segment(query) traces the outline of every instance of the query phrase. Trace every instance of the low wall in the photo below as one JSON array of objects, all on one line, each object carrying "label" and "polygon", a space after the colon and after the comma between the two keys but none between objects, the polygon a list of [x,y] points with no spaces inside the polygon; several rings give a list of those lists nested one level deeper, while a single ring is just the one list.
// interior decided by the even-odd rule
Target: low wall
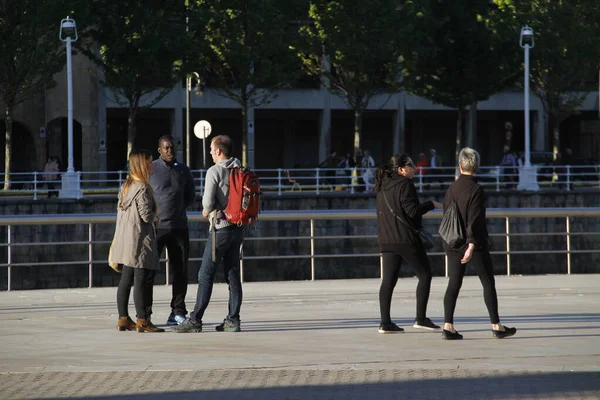
[{"label": "low wall", "polygon": [[[12,243],[32,243],[32,245],[13,247],[12,263],[49,263],[45,266],[13,266],[11,284],[13,289],[26,289],[80,287],[88,286],[88,264],[66,265],[66,263],[88,259],[88,225],[59,225],[53,226],[13,226]],[[315,260],[316,279],[374,278],[379,276],[379,257],[359,257],[359,254],[377,253],[376,239],[324,239],[316,241],[316,254],[356,254],[358,257],[336,258],[319,258]],[[246,240],[244,256],[310,254],[310,243],[306,240],[284,240],[284,236],[310,236],[309,221],[261,221],[249,233],[249,237],[276,237],[281,239],[265,241]],[[116,200],[112,197],[75,200],[52,199],[32,200],[3,199],[0,209],[4,215],[89,213],[111,213],[116,211]],[[488,208],[589,207],[600,205],[600,192],[561,192],[530,194],[489,192],[486,201]],[[374,195],[329,193],[316,197],[295,195],[265,196],[262,207],[266,210],[375,209]],[[542,232],[564,232],[565,219],[536,219],[530,218],[511,225],[511,233],[527,234],[511,239],[511,251],[534,249],[544,251],[567,248],[564,236],[538,236]],[[244,260],[244,281],[301,280],[310,279],[310,259],[296,259]],[[562,254],[547,254],[525,255],[514,254],[510,257],[512,274],[544,274],[566,273],[566,256]],[[376,235],[376,221],[316,221],[315,236],[353,235]],[[600,254],[572,254],[572,273],[600,273]],[[93,286],[115,286],[120,276],[104,264],[93,265]],[[600,232],[600,220],[596,218],[572,218],[571,232]],[[191,244],[190,282],[195,283],[204,245],[202,240]],[[571,249],[598,249],[600,236],[573,236]],[[93,233],[94,241],[111,241],[115,224],[96,225]],[[207,223],[190,223],[191,238],[205,239],[207,235]],[[434,276],[444,275],[444,256],[432,254],[430,258]],[[495,273],[506,274],[506,256],[494,255]],[[108,252],[108,244],[95,244],[93,248],[94,259],[102,260]],[[504,221],[491,219],[487,223],[491,233],[504,233]],[[7,268],[0,268],[0,290],[7,289]],[[84,243],[66,246],[43,245],[44,242],[65,242],[79,240]],[[494,250],[505,251],[504,238],[496,237],[493,241]],[[432,232],[437,231],[439,220],[425,220],[425,227]],[[0,231],[1,243],[6,243],[7,227],[1,226]],[[421,199],[441,201],[443,194],[439,193]],[[6,247],[0,250],[0,262],[7,263]],[[164,269],[157,277],[157,285],[165,282]],[[413,276],[412,270],[407,267],[402,269],[402,276]],[[433,253],[442,251],[441,243],[438,238]],[[199,198],[193,210],[199,212]],[[218,273],[217,280],[224,279]]]}]

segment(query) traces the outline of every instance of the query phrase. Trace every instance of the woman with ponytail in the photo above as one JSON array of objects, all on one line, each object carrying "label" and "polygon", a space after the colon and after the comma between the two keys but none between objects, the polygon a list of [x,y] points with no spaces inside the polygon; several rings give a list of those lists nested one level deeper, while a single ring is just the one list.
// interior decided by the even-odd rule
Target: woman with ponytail
[{"label": "woman with ponytail", "polygon": [[[418,283],[416,293],[416,317],[413,327],[418,329],[439,330],[439,326],[426,317],[426,312],[432,277],[430,264],[425,249],[414,231],[422,228],[422,215],[434,209],[442,209],[444,205],[435,201],[428,201],[420,203],[415,186],[412,181],[416,168],[408,153],[393,155],[388,165],[381,166],[377,171],[375,185],[378,228],[378,241],[382,256],[382,267],[383,273],[379,296],[381,319],[378,333],[393,333],[400,332],[404,330],[392,322],[390,314],[392,295],[399,276],[402,259],[414,269],[418,278]],[[409,224],[412,228],[406,226],[395,216],[397,215]]]},{"label": "woman with ponytail", "polygon": [[[116,228],[109,256],[109,264],[117,264],[122,265],[122,273],[117,292],[117,303],[119,315],[117,326],[119,331],[134,330],[141,332],[164,332],[164,330],[153,325],[150,319],[150,312],[152,305],[152,295],[155,272],[159,269],[159,257],[157,249],[155,224],[157,220],[156,215],[157,209],[149,179],[152,169],[152,153],[147,150],[133,150],[129,157],[129,173],[119,192]],[[134,290],[134,302],[138,321],[133,322],[128,313],[128,303],[132,285]]]}]

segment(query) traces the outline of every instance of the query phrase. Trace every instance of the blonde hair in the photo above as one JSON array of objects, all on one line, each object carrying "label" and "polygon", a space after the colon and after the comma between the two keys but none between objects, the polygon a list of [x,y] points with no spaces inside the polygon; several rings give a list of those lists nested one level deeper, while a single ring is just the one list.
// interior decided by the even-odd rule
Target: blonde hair
[{"label": "blonde hair", "polygon": [[[119,201],[122,202],[134,181],[138,181],[149,185],[149,177],[150,173],[147,165],[148,161],[152,161],[152,153],[148,150],[143,149],[139,150],[132,150],[129,156],[129,169],[127,177],[121,188]],[[154,212],[157,213],[156,202],[154,202]],[[153,195],[151,187],[149,187],[152,197]]]}]

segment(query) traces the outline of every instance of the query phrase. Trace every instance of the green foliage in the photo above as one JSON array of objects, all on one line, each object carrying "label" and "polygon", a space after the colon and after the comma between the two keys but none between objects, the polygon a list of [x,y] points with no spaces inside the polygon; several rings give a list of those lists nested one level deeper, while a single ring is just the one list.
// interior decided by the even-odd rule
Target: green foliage
[{"label": "green foliage", "polygon": [[0,4],[0,99],[7,105],[13,106],[33,95],[54,85],[53,75],[61,71],[66,62],[64,50],[64,43],[59,40],[60,21],[69,15],[77,19],[79,9],[77,1],[63,1],[59,4],[51,0],[2,0]]},{"label": "green foliage", "polygon": [[142,96],[158,91],[148,102],[148,108],[155,104],[166,95],[181,78],[181,66],[187,43],[185,33],[185,9],[182,1],[169,0],[165,1],[135,0],[122,1],[96,0],[90,4],[90,13],[93,23],[86,32],[86,40],[82,42],[82,51],[102,68],[104,75],[101,83],[115,92],[117,102],[126,100],[128,107],[137,107]]},{"label": "green foliage", "polygon": [[63,42],[59,40],[60,22],[69,15],[77,19],[82,9],[80,1],[65,0],[59,3],[52,0],[1,0],[0,5],[0,100],[4,103],[5,109],[4,123],[5,127],[5,142],[4,189],[9,190],[12,158],[12,110],[14,106],[45,89],[56,85],[52,77],[62,70],[66,62]]},{"label": "green foliage", "polygon": [[[286,4],[276,0],[199,0],[190,5],[193,14],[198,16],[198,20],[192,20],[194,30],[202,34],[195,39],[206,49],[204,53],[200,53],[201,61],[196,61],[196,65],[204,65],[202,75],[207,77],[209,86],[217,90],[220,94],[233,100],[243,107],[254,107],[267,104],[274,99],[273,89],[288,87],[298,76],[297,61],[286,40],[289,38],[290,22],[293,14],[295,3]],[[198,21],[202,26],[198,27]]]},{"label": "green foliage", "polygon": [[596,0],[565,1],[561,0],[529,0],[507,1],[498,0],[499,5],[513,13],[514,18],[506,20],[514,27],[516,38],[522,26],[528,25],[533,29],[535,36],[535,46],[530,51],[530,72],[531,88],[541,99],[553,125],[557,128],[559,124],[575,112],[582,104],[588,93],[593,90],[600,61],[600,47],[597,42],[600,35],[600,7]]},{"label": "green foliage", "polygon": [[410,9],[414,18],[419,20],[418,29],[414,32],[415,46],[406,52],[403,60],[405,85],[412,92],[436,103],[461,110],[472,104],[486,99],[503,88],[507,80],[514,76],[518,65],[517,57],[518,41],[506,28],[504,20],[507,16],[502,10],[491,11],[488,0],[429,0],[420,2]]},{"label": "green foliage", "polygon": [[[248,166],[248,108],[269,104],[276,96],[272,90],[287,87],[298,78],[300,69],[298,62],[290,48],[288,40],[292,29],[290,22],[297,12],[297,0],[286,3],[276,0],[195,0],[190,3],[191,13],[198,18],[190,20],[194,25],[193,30],[202,33],[196,37],[197,45],[206,49],[195,61],[195,65],[205,65],[201,73],[210,88],[215,90],[223,96],[232,99],[242,107],[242,163]],[[199,20],[201,27],[197,26]]]},{"label": "green foliage", "polygon": [[[321,77],[324,84],[332,94],[340,95],[351,109],[361,112],[367,107],[370,100],[376,94],[398,89],[399,75],[398,59],[401,41],[407,40],[405,36],[414,26],[414,22],[404,18],[404,11],[396,9],[396,1],[384,0],[363,1],[359,0],[333,1],[325,0],[310,0],[309,20],[301,29],[303,41],[298,44],[298,54],[309,73]],[[323,63],[323,55],[327,55],[327,62]]]}]

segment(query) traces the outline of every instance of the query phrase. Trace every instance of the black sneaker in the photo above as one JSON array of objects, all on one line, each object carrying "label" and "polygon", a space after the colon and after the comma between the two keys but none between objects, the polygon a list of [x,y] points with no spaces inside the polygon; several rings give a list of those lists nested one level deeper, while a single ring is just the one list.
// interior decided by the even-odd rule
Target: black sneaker
[{"label": "black sneaker", "polygon": [[463,339],[463,335],[459,334],[457,331],[453,332],[449,331],[444,329],[442,332],[442,339],[449,340],[461,340]]},{"label": "black sneaker", "polygon": [[223,322],[215,327],[215,330],[221,332],[225,331],[226,332],[241,332],[240,321],[234,321],[226,318]]},{"label": "black sneaker", "polygon": [[432,322],[429,318],[425,318],[425,319],[421,321],[415,320],[413,327],[419,329],[432,330],[440,330],[440,326],[437,325]]},{"label": "black sneaker", "polygon": [[180,333],[201,332],[202,330],[202,323],[200,322],[193,321],[189,318],[187,318],[180,324],[176,325],[172,327],[172,331],[175,332]]},{"label": "black sneaker", "polygon": [[505,330],[503,331],[492,330],[493,334],[494,337],[500,339],[512,336],[516,334],[517,330],[517,329],[513,327],[511,328],[504,326]]},{"label": "black sneaker", "polygon": [[382,334],[395,333],[405,332],[404,331],[404,329],[400,327],[393,323],[383,324],[384,323],[380,324],[378,332]]}]

